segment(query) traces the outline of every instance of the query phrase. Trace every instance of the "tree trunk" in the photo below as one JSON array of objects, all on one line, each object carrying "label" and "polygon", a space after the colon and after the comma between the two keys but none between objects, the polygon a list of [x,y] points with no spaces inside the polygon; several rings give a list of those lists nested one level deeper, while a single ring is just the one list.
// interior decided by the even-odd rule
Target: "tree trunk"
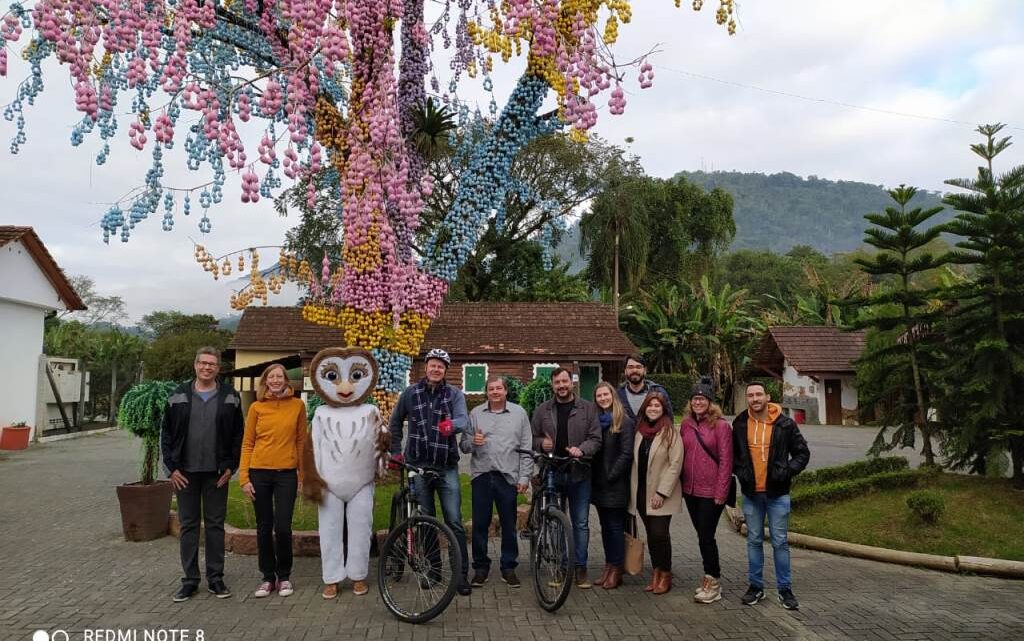
[{"label": "tree trunk", "polygon": [[613,295],[614,309],[617,321],[618,323],[619,309],[619,258],[620,236],[618,229],[617,228],[615,236],[614,268],[613,279]]},{"label": "tree trunk", "polygon": [[117,417],[117,406],[116,402],[117,382],[117,364],[115,360],[112,364],[111,377],[112,375],[111,385],[108,422],[111,425],[116,425]]}]

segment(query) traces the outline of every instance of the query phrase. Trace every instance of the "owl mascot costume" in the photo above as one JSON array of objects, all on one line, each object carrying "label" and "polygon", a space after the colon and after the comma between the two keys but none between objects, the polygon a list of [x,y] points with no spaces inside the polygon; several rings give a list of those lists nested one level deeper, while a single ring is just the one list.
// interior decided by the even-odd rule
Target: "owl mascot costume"
[{"label": "owl mascot costume", "polygon": [[[388,450],[390,438],[377,407],[364,403],[377,384],[379,365],[369,351],[353,348],[329,348],[321,351],[314,357],[310,369],[313,386],[325,404],[316,408],[304,453],[303,496],[319,505],[319,526],[323,581],[332,592],[324,591],[325,598],[333,598],[340,582],[350,578],[355,594],[365,594],[372,532],[374,481],[382,466],[383,457]],[[344,541],[347,528],[347,551]]]}]

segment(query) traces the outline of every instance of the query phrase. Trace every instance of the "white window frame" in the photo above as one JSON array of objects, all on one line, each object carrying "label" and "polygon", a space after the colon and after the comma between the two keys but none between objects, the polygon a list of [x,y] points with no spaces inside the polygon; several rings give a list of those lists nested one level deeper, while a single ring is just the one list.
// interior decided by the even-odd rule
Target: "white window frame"
[{"label": "white window frame", "polygon": [[538,368],[548,368],[548,367],[557,369],[557,368],[561,367],[561,363],[547,363],[533,363],[533,375],[531,380],[538,378]]},{"label": "white window frame", "polygon": [[[464,363],[462,366],[462,389],[465,394],[486,394],[486,382],[489,376],[489,367],[487,363]],[[484,376],[483,378],[484,382],[483,389],[476,391],[471,391],[467,389],[466,380],[467,367],[484,367]]]}]

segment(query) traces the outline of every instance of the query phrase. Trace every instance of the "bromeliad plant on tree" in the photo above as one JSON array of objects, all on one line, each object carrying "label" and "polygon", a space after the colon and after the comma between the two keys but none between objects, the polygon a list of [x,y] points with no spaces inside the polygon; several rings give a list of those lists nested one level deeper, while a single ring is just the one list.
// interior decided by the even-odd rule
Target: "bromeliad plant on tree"
[{"label": "bromeliad plant on tree", "polygon": [[141,470],[141,483],[148,486],[154,482],[160,453],[160,435],[161,425],[168,398],[177,384],[170,381],[147,381],[132,387],[123,397],[119,408],[118,425],[123,429],[142,439],[143,446]]}]

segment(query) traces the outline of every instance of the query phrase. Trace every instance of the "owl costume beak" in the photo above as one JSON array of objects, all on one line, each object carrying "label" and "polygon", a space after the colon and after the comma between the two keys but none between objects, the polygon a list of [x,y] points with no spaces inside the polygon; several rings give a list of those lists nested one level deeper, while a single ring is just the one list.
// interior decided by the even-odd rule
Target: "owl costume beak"
[{"label": "owl costume beak", "polygon": [[341,398],[346,399],[352,396],[355,390],[354,386],[348,381],[343,381],[335,385],[336,390]]}]

